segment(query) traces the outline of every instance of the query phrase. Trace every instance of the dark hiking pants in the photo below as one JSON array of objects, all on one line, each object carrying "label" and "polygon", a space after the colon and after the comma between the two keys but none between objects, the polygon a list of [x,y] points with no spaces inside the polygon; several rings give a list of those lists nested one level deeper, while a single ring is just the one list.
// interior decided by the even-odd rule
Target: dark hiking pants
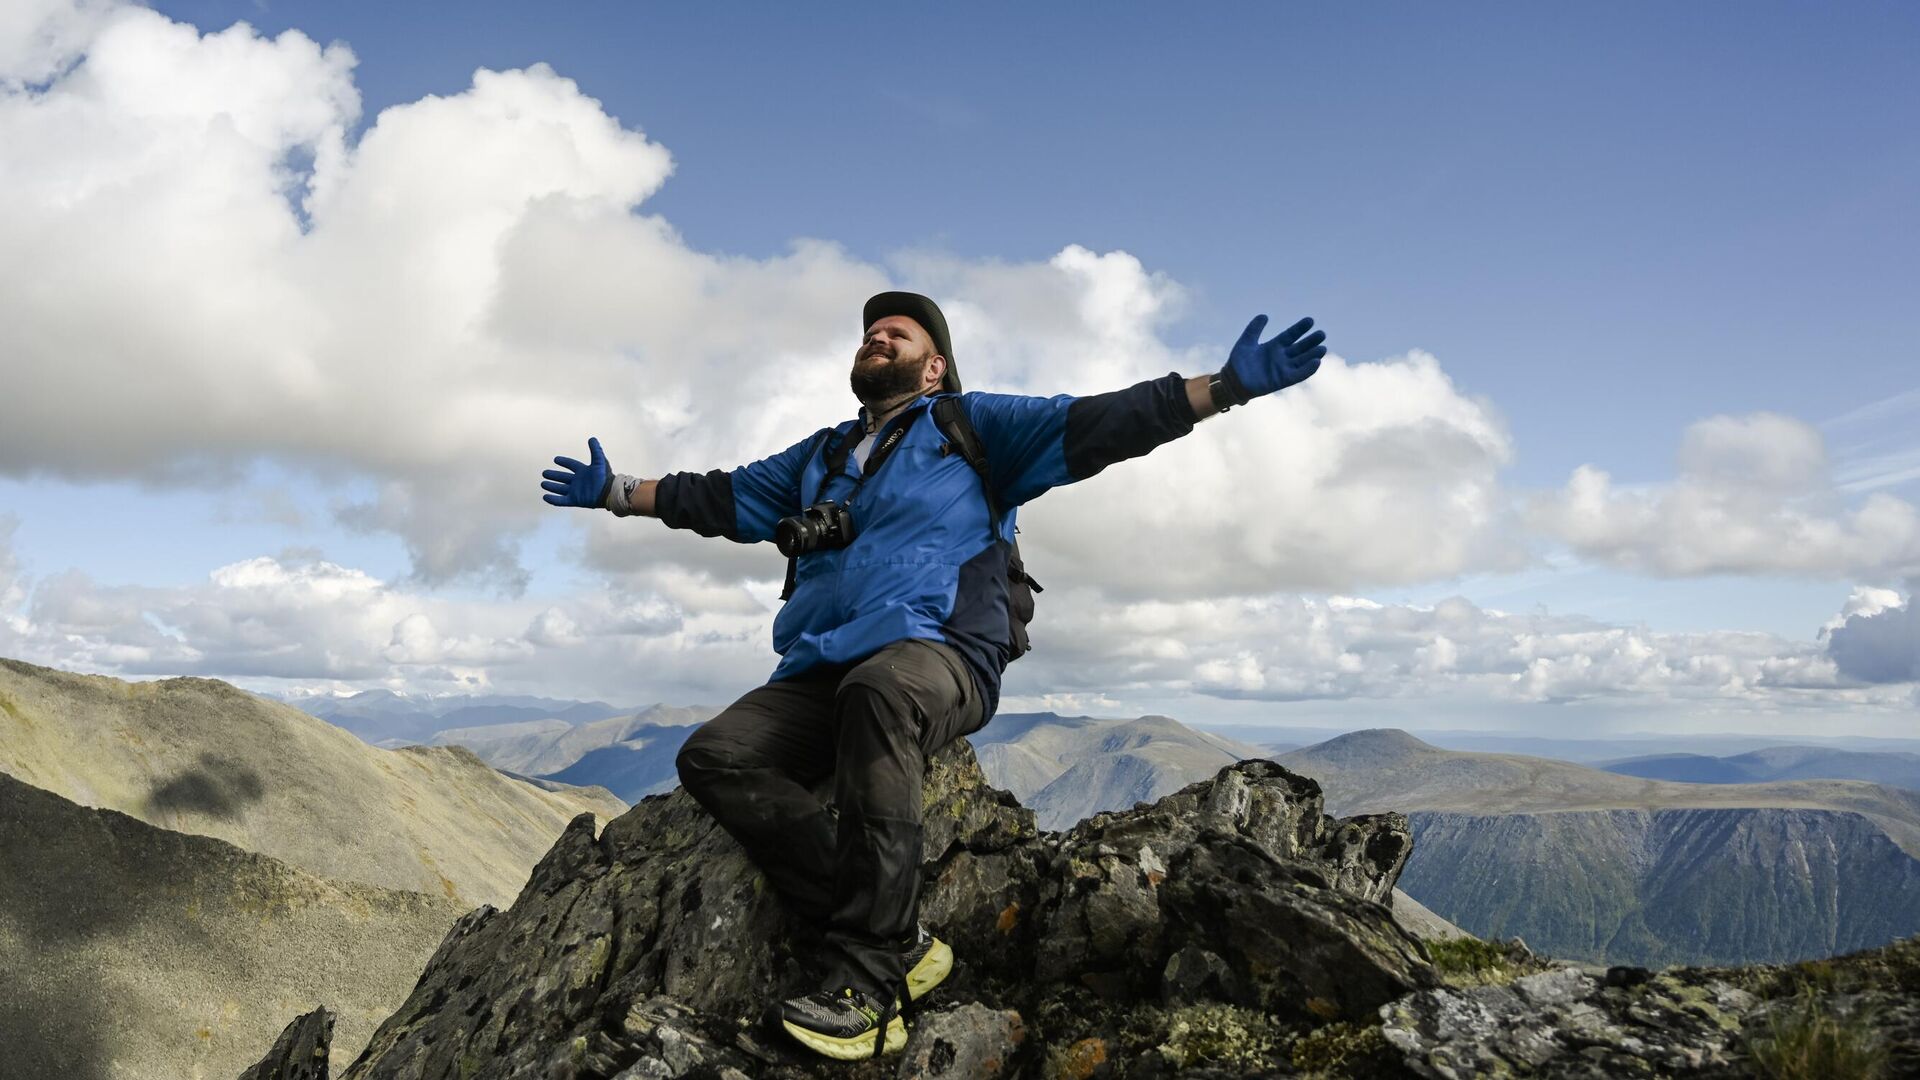
[{"label": "dark hiking pants", "polygon": [[[759,686],[696,730],[680,750],[676,765],[683,785],[747,851],[794,915],[821,928],[836,961],[827,986],[850,985],[881,998],[904,978],[901,957],[915,929],[922,848],[922,784],[927,757],[948,743],[983,726],[983,706],[971,675],[955,650],[940,641],[909,639],[893,642],[858,664],[813,669],[796,678]],[[815,793],[831,776],[831,807]]]}]

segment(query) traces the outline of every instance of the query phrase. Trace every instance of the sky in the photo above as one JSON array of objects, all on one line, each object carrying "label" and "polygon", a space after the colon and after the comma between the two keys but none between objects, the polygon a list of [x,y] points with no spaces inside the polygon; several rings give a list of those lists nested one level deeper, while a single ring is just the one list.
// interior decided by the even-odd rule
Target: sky
[{"label": "sky", "polygon": [[0,656],[129,679],[204,674],[270,693],[368,688],[722,704],[767,678],[782,561],[775,552],[540,502],[537,472],[597,435],[622,473],[728,468],[774,452],[856,409],[845,380],[867,294],[908,287],[941,301],[969,389],[1078,396],[1217,367],[1248,317],[1316,317],[1334,353],[1312,379],[1021,510],[1023,553],[1044,585],[1030,654],[1008,670],[1002,708],[1240,723],[1585,732],[1920,735],[1920,424],[1920,271],[1920,11],[1909,5],[1139,5],[504,5],[434,5],[24,0],[0,16]]}]

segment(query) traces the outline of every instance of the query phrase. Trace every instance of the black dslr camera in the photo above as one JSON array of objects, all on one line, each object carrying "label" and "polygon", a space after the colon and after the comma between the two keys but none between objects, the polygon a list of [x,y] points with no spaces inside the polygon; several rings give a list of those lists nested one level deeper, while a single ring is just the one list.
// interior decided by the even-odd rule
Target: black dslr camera
[{"label": "black dslr camera", "polygon": [[813,551],[845,548],[855,538],[855,526],[849,508],[832,500],[825,500],[803,510],[801,514],[780,519],[775,525],[775,541],[782,554],[792,558]]}]

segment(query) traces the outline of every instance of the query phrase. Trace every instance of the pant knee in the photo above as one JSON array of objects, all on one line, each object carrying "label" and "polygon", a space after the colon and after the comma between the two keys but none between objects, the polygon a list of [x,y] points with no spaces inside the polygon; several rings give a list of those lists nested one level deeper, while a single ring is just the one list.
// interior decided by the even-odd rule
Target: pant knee
[{"label": "pant knee", "polygon": [[706,788],[713,780],[727,771],[729,767],[728,756],[717,748],[709,745],[696,733],[684,743],[676,754],[675,765],[681,784],[691,793],[697,794]]}]

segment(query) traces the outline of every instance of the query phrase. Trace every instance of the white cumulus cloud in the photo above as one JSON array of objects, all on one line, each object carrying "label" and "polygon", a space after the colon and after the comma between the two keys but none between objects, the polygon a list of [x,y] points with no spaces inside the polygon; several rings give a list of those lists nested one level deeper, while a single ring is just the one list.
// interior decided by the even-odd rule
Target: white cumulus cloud
[{"label": "white cumulus cloud", "polygon": [[1920,581],[1908,580],[1906,596],[1889,589],[1858,588],[1838,616],[1821,629],[1833,662],[1844,675],[1869,683],[1905,683],[1920,680],[1920,610],[1911,602]]},{"label": "white cumulus cloud", "polygon": [[[855,411],[846,381],[863,298],[899,282],[939,295],[951,313],[960,368],[972,388],[1044,394],[1104,392],[1173,370],[1217,369],[1237,325],[1196,354],[1169,348],[1162,334],[1182,308],[1183,288],[1125,254],[1069,246],[1046,262],[1010,264],[904,252],[891,268],[860,262],[829,241],[798,239],[786,254],[758,260],[697,251],[642,205],[672,174],[671,154],[550,68],[477,72],[466,91],[391,106],[350,141],[360,111],[351,50],[290,31],[269,40],[243,24],[209,35],[145,9],[41,7],[8,30],[17,68],[45,74],[0,88],[0,141],[10,148],[0,187],[0,347],[10,388],[0,408],[0,473],[182,485],[237,485],[259,460],[279,461],[346,527],[400,536],[421,582],[480,581],[512,595],[527,585],[519,545],[545,513],[536,474],[556,452],[582,457],[586,435],[600,436],[617,469],[642,475],[729,467],[770,454]],[[1064,583],[1106,581],[1119,593],[1353,586],[1514,565],[1522,556],[1505,533],[1495,473],[1512,452],[1498,417],[1454,388],[1430,355],[1375,365],[1332,359],[1310,383],[1206,425],[1195,436],[1033,506],[1035,560]],[[581,516],[591,564],[621,574],[675,568],[703,581],[712,598],[739,604],[740,583],[779,577],[778,558],[662,536]]]},{"label": "white cumulus cloud", "polygon": [[1717,415],[1689,426],[1678,456],[1678,476],[1670,483],[1632,489],[1616,487],[1608,473],[1589,464],[1577,468],[1564,489],[1530,498],[1526,511],[1529,526],[1562,541],[1581,556],[1626,570],[1667,577],[1728,573],[1884,580],[1920,572],[1920,508],[1885,492],[1874,492],[1850,509],[1830,478],[1824,443],[1817,429],[1797,419],[1769,412],[1739,417]]}]

